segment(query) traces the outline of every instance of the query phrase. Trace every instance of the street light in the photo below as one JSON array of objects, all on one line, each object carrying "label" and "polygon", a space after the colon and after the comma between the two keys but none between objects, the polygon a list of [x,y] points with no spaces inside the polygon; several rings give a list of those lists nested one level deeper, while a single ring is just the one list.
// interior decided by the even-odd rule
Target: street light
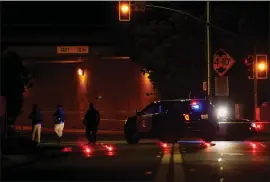
[{"label": "street light", "polygon": [[80,67],[77,72],[79,76],[83,76],[84,74],[84,72]]},{"label": "street light", "polygon": [[119,21],[130,21],[130,15],[131,11],[130,13],[131,10],[130,5],[130,1],[119,1],[119,10],[118,8],[119,14]]}]

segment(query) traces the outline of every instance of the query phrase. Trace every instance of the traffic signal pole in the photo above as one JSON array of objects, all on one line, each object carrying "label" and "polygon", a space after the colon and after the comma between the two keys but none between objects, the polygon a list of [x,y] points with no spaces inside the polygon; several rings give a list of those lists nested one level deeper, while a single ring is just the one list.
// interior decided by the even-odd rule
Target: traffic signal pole
[{"label": "traffic signal pole", "polygon": [[256,66],[257,61],[256,52],[254,51],[255,52],[254,56],[253,67],[254,72],[253,70],[254,78],[254,120],[256,120],[256,115],[257,101],[258,103],[257,98],[258,100],[257,95],[258,88],[257,90],[258,87],[257,86],[258,81],[257,83],[257,64]]},{"label": "traffic signal pole", "polygon": [[206,48],[207,54],[207,82],[208,87],[207,89],[208,93],[208,97],[211,97],[211,59],[210,54],[211,56],[210,43],[210,17],[211,19],[210,14],[210,3],[208,0],[206,5],[207,17],[206,32],[207,46],[207,50]]}]

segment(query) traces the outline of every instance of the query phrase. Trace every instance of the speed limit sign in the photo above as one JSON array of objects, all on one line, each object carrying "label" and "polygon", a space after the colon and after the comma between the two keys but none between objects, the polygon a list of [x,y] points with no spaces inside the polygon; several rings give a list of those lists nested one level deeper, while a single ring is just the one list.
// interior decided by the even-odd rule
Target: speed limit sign
[{"label": "speed limit sign", "polygon": [[222,49],[220,49],[214,54],[213,65],[213,69],[217,72],[219,76],[222,76],[226,74],[235,62],[235,60],[227,53]]}]

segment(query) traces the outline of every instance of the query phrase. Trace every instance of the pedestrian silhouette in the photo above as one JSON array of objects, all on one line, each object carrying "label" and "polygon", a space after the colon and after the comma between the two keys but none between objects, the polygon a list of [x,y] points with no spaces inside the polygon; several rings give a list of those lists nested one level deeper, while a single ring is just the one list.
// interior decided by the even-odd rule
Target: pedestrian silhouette
[{"label": "pedestrian silhouette", "polygon": [[94,108],[94,104],[92,102],[90,105],[89,103],[89,108],[87,112],[86,113],[84,120],[84,123],[83,123],[85,127],[86,136],[89,142],[89,144],[95,144],[96,142],[96,135],[98,128],[100,120],[100,115],[98,111]]}]

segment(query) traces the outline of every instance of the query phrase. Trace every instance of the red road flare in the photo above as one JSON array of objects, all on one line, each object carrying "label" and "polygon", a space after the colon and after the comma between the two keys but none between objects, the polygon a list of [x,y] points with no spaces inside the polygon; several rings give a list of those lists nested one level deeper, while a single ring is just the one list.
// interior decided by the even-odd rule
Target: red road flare
[{"label": "red road flare", "polygon": [[167,148],[168,146],[168,144],[166,143],[160,143],[160,146],[164,148]]}]

